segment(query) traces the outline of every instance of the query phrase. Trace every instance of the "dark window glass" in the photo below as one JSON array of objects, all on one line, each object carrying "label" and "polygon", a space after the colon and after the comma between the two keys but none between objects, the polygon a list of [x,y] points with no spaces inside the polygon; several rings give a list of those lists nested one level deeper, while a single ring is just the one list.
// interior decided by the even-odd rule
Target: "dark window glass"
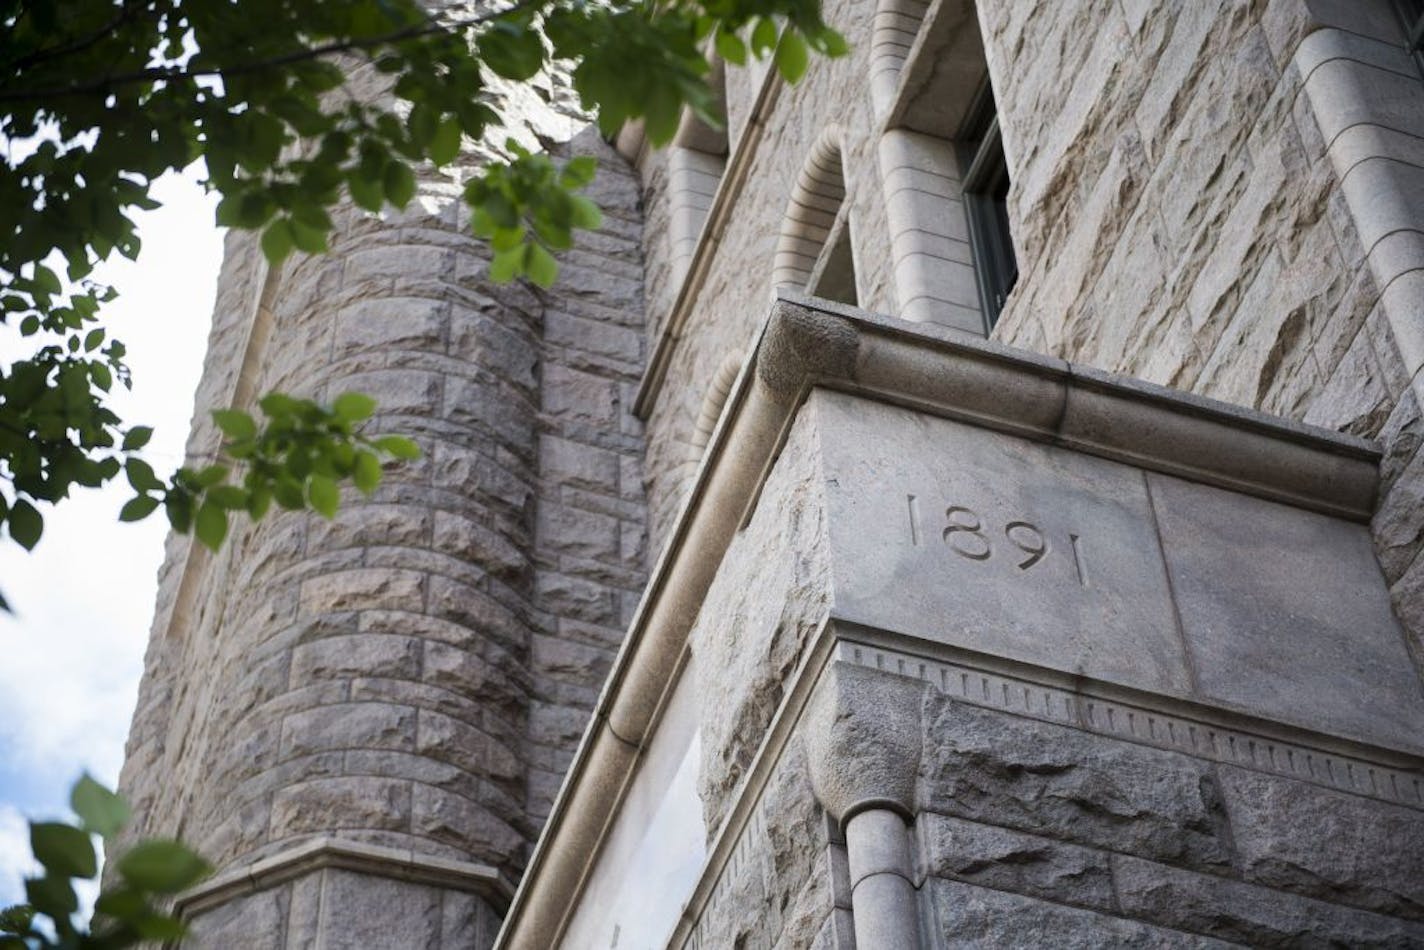
[{"label": "dark window glass", "polygon": [[1001,141],[994,100],[986,82],[958,138],[961,165],[964,169],[964,198],[981,304],[988,330],[993,327],[1019,274],[1010,234],[1007,198],[1010,183]]},{"label": "dark window glass", "polygon": [[1395,5],[1405,31],[1406,43],[1421,71],[1424,75],[1424,0],[1395,0]]}]

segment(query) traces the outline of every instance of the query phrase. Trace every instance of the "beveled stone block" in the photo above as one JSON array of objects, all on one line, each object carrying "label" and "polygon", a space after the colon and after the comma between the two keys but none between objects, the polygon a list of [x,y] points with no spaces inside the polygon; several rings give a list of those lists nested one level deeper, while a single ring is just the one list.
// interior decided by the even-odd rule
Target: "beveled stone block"
[{"label": "beveled stone block", "polygon": [[1171,600],[1142,473],[1128,466],[887,405],[827,392],[813,398],[824,432],[828,519],[834,551],[836,614],[841,618],[983,652],[1158,691],[1187,694],[1191,680],[1174,624]]}]

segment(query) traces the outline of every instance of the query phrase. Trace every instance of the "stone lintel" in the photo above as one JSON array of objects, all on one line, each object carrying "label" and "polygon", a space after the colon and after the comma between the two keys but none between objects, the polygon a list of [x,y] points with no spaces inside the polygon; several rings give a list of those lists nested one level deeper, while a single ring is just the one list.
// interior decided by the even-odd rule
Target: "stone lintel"
[{"label": "stone lintel", "polygon": [[180,895],[175,902],[175,910],[181,918],[188,919],[241,896],[276,886],[320,870],[339,869],[473,893],[485,899],[497,911],[502,911],[511,899],[513,889],[494,867],[332,837],[322,836],[284,849],[250,865],[224,871]]},{"label": "stone lintel", "polygon": [[774,305],[754,352],[737,380],[686,501],[655,567],[575,759],[506,919],[499,946],[542,947],[558,932],[649,738],[685,655],[687,637],[730,541],[755,508],[759,492],[803,403],[817,389],[834,390],[952,420],[1357,522],[1368,522],[1376,492],[1379,451],[1367,441],[1100,372],[923,324],[915,324],[828,302],[784,294]]}]

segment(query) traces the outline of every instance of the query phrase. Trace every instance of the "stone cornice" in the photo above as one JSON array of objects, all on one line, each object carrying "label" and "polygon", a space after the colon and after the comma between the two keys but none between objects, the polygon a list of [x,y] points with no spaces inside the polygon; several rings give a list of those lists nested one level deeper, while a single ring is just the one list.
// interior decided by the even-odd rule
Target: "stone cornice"
[{"label": "stone cornice", "polygon": [[239,896],[272,887],[322,869],[341,869],[480,894],[498,911],[509,902],[513,889],[494,867],[421,854],[410,850],[389,848],[324,836],[304,841],[246,866],[225,871],[180,895],[175,902],[175,910],[180,917],[188,919]]},{"label": "stone cornice", "polygon": [[1357,521],[1368,520],[1377,485],[1378,451],[1371,443],[983,341],[846,307],[787,295],[776,301],[752,357],[740,375],[666,547],[662,553],[505,923],[501,947],[545,946],[568,912],[623,796],[683,659],[687,636],[734,533],[746,521],[802,401],[816,386],[833,388]]}]

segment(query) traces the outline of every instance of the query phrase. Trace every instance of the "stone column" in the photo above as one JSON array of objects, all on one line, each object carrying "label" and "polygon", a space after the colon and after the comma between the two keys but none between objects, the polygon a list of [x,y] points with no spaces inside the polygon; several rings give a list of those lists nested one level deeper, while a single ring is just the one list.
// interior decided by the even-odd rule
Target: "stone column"
[{"label": "stone column", "polygon": [[915,792],[923,741],[920,714],[924,684],[917,680],[835,662],[818,685],[803,719],[809,769],[817,800],[844,830],[856,946],[910,948],[924,945],[919,929],[908,823],[915,814]]}]

